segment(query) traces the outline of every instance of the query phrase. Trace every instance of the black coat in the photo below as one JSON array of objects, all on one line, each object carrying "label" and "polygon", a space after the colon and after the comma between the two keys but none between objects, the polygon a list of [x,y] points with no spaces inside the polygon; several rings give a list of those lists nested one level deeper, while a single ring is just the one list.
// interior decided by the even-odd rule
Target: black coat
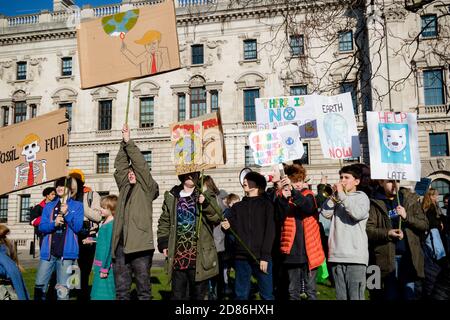
[{"label": "black coat", "polygon": [[[231,208],[231,215],[229,219],[231,227],[256,257],[258,260],[271,261],[271,253],[275,237],[275,231],[274,208],[272,202],[264,195],[254,197],[245,197]],[[236,258],[243,258],[252,259],[250,255],[236,238],[235,247]]]}]

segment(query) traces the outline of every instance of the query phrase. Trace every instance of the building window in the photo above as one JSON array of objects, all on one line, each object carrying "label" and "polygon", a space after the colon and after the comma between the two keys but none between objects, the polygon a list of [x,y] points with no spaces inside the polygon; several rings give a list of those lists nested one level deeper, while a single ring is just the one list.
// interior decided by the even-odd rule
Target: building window
[{"label": "building window", "polygon": [[342,160],[345,162],[358,162],[359,164],[360,160],[360,157],[349,157],[351,158],[346,158]]},{"label": "building window", "polygon": [[297,56],[304,55],[304,36],[302,35],[294,35],[290,36],[290,47],[292,56]]},{"label": "building window", "polygon": [[17,80],[24,80],[26,79],[27,69],[27,62],[26,62],[20,61],[22,62],[17,62]]},{"label": "building window", "polygon": [[140,128],[146,128],[153,127],[154,125],[154,98],[152,97],[149,97],[145,98],[140,98]]},{"label": "building window", "polygon": [[72,57],[65,57],[61,59],[62,65],[62,76],[71,76],[72,74]]},{"label": "building window", "polygon": [[217,112],[219,110],[218,99],[218,91],[214,90],[210,92],[211,98],[211,112]]},{"label": "building window", "polygon": [[3,114],[3,126],[8,126],[9,124],[9,107],[6,107],[6,106],[2,108]]},{"label": "building window", "polygon": [[179,94],[178,97],[178,121],[182,121],[186,120],[186,98],[185,94]]},{"label": "building window", "polygon": [[30,195],[21,195],[20,198],[20,222],[29,222],[30,220]]},{"label": "building window", "polygon": [[357,103],[356,92],[355,83],[353,82],[345,82],[341,84],[340,89],[340,93],[344,93],[349,92],[351,93],[351,97],[354,111],[355,115],[358,114],[358,107]]},{"label": "building window", "polygon": [[204,87],[200,87],[202,88],[192,88],[191,91],[191,104],[190,117],[193,118],[200,116],[207,113],[206,96],[206,91]]},{"label": "building window", "polygon": [[448,180],[444,179],[436,179],[431,183],[431,187],[435,189],[439,192],[439,206],[442,207],[443,205],[443,196],[444,196],[449,193],[450,193],[450,184]]},{"label": "building window", "polygon": [[253,89],[249,90],[244,90],[244,121],[256,121],[255,104],[255,99],[260,97],[259,96],[259,89]]},{"label": "building window", "polygon": [[31,104],[30,107],[30,112],[31,118],[35,118],[37,115],[37,106],[35,104]]},{"label": "building window", "polygon": [[430,153],[432,157],[447,156],[449,156],[448,137],[447,133],[431,133],[429,134],[430,146]]},{"label": "building window", "polygon": [[427,70],[423,71],[423,77],[425,105],[444,105],[444,94],[443,75],[442,68],[437,70]]},{"label": "building window", "polygon": [[14,108],[14,123],[19,123],[26,120],[27,108],[26,102],[22,101],[20,102],[16,102]]},{"label": "building window", "polygon": [[8,217],[8,196],[1,196],[0,199],[0,223],[7,223]]},{"label": "building window", "polygon": [[308,165],[309,163],[309,147],[308,143],[303,143],[304,153],[301,159],[297,159],[292,162],[298,164],[303,164]]},{"label": "building window", "polygon": [[99,130],[111,130],[112,122],[112,100],[106,100],[102,101],[99,101],[99,120],[98,124]]},{"label": "building window", "polygon": [[149,168],[151,171],[152,165],[152,151],[143,151],[142,153],[144,157],[145,161],[146,161]]},{"label": "building window", "polygon": [[436,37],[438,34],[438,30],[437,26],[438,26],[437,20],[437,16],[435,15],[423,15],[425,16],[421,16],[422,31],[421,33],[422,37],[426,38],[431,37]]},{"label": "building window", "polygon": [[100,153],[102,154],[97,154],[97,166],[96,171],[98,174],[107,173],[109,172],[109,154],[107,153]]},{"label": "building window", "polygon": [[253,60],[257,59],[257,44],[256,40],[252,39],[253,40],[244,40],[244,60]]},{"label": "building window", "polygon": [[69,121],[69,131],[71,130],[71,126],[72,112],[72,103],[60,103],[59,106],[61,108],[66,108],[66,114],[67,118]]},{"label": "building window", "polygon": [[352,51],[353,49],[353,32],[351,31],[347,31],[343,32],[340,32],[339,35],[339,51],[341,52],[345,52]]},{"label": "building window", "polygon": [[291,86],[290,89],[290,95],[292,96],[307,95],[307,86],[305,85],[302,85],[298,86]]},{"label": "building window", "polygon": [[192,64],[203,64],[204,62],[204,46],[202,45],[193,45],[191,46],[192,52]]},{"label": "building window", "polygon": [[253,152],[250,146],[245,146],[245,165],[246,167],[255,166],[254,158],[253,156]]}]

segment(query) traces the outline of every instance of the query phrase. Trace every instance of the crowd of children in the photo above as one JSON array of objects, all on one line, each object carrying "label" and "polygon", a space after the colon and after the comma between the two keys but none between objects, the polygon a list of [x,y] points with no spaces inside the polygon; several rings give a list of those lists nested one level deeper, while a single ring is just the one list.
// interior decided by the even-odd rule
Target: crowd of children
[{"label": "crowd of children", "polygon": [[[178,300],[236,299],[246,300],[251,298],[251,277],[255,277],[260,299],[317,300],[317,279],[328,272],[338,300],[364,300],[368,291],[370,299],[381,300],[448,299],[448,258],[449,228],[447,212],[439,207],[437,190],[430,188],[423,199],[407,187],[399,188],[399,182],[394,180],[371,181],[369,167],[362,164],[343,166],[339,172],[339,181],[331,186],[324,176],[314,194],[309,185],[305,168],[301,164],[284,165],[284,176],[276,172],[266,176],[251,170],[244,175],[242,182],[244,197],[220,191],[211,177],[195,172],[178,175],[180,183],[164,194],[163,210],[157,225],[157,248],[166,258],[172,298]],[[93,300],[130,300],[131,283],[134,276],[139,300],[151,299],[150,271],[153,255],[152,202],[159,194],[157,183],[153,180],[142,154],[129,136],[129,128],[125,125],[122,131],[123,139],[116,161],[116,181],[119,186],[119,196],[97,197],[94,206],[84,183],[84,175],[79,170],[55,182],[55,187],[43,190],[45,198],[33,220],[41,238],[40,261],[35,282],[34,300],[45,300],[51,278],[56,269],[55,291],[58,299],[68,299],[71,288],[68,271],[80,259],[81,247],[88,246],[86,261],[90,261],[87,271],[80,270],[86,279],[93,272],[92,289],[89,294],[88,282],[81,280],[81,290]],[[17,256],[6,236],[9,230],[0,224],[0,288],[3,296],[28,299],[28,294],[21,277]],[[367,285],[367,266],[377,266],[380,285]]]}]

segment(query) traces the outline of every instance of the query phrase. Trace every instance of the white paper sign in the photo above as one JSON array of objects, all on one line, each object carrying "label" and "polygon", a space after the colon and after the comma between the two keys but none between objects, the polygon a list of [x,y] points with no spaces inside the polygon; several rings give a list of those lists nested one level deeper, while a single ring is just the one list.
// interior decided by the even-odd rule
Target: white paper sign
[{"label": "white paper sign", "polygon": [[296,123],[300,129],[300,133],[303,138],[317,138],[317,128],[315,123],[314,102],[315,95],[305,95],[303,96],[273,97],[255,99],[255,106],[257,129],[260,130],[273,129],[287,124]]},{"label": "white paper sign", "polygon": [[344,159],[360,156],[360,145],[353,105],[350,92],[333,96],[315,96],[315,107],[318,133],[320,140],[323,154],[325,158],[334,159]]},{"label": "white paper sign", "polygon": [[414,113],[374,112],[367,112],[367,119],[371,174],[372,179],[406,180],[409,181],[420,181],[421,175],[421,167],[418,140],[417,115]]},{"label": "white paper sign", "polygon": [[253,152],[253,156],[256,164],[262,166],[267,166],[285,162],[302,158],[304,152],[303,145],[300,138],[298,126],[293,125],[286,125],[274,129],[252,132],[249,137],[249,144]]}]

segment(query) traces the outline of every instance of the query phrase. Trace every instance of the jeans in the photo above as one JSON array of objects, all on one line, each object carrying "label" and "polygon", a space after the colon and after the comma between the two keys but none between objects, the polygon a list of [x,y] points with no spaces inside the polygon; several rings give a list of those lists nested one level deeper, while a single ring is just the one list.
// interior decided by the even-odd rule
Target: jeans
[{"label": "jeans", "polygon": [[338,263],[332,265],[332,273],[334,278],[336,291],[336,300],[365,300],[366,276],[366,266],[361,264],[354,264]]},{"label": "jeans", "polygon": [[173,270],[172,275],[172,300],[206,300],[208,295],[208,280],[197,282],[195,280],[195,276],[196,272],[195,269],[189,269],[185,270]]},{"label": "jeans", "polygon": [[40,260],[35,282],[35,291],[39,293],[38,295],[35,295],[35,301],[40,299],[45,300],[45,295],[47,291],[49,282],[52,275],[56,267],[57,281],[56,285],[57,299],[60,300],[69,300],[69,295],[70,289],[68,285],[68,280],[72,273],[67,273],[68,268],[74,264],[74,260],[63,260],[62,258],[58,258],[52,255],[49,260]]},{"label": "jeans", "polygon": [[388,275],[384,280],[384,296],[386,300],[416,300],[415,273],[414,268],[411,261],[405,257],[396,255],[395,260],[395,270]]},{"label": "jeans", "polygon": [[317,300],[316,291],[316,278],[317,268],[310,271],[308,265],[309,264],[291,265],[287,264],[286,267],[289,280],[289,284],[288,288],[290,300],[299,300],[302,298],[300,296],[302,292],[302,283],[304,283],[305,291],[308,297],[308,300]]},{"label": "jeans", "polygon": [[130,254],[125,254],[123,251],[123,246],[119,243],[116,252],[116,257],[113,263],[113,267],[116,290],[116,300],[131,300],[131,295],[130,291],[133,279],[133,273],[135,280],[138,300],[151,300],[151,293],[150,270],[151,267],[154,250],[143,251]]},{"label": "jeans", "polygon": [[262,300],[274,300],[273,292],[272,271],[272,261],[268,261],[267,274],[263,273],[260,269],[258,265],[252,261],[235,259],[235,270],[236,274],[235,287],[236,300],[248,300],[250,292],[251,284],[251,276],[254,275],[257,280],[258,288],[260,295]]}]

